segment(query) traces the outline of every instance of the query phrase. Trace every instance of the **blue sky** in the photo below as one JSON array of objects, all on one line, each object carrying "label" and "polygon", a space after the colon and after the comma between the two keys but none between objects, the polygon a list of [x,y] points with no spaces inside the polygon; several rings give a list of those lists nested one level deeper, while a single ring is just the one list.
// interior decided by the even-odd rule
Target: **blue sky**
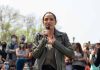
[{"label": "blue sky", "polygon": [[100,26],[100,0],[0,0],[0,5],[5,5],[5,6],[7,5],[15,9],[20,11],[21,14],[26,15],[32,14],[39,18],[41,18],[45,12],[49,11],[53,12],[57,16],[57,20],[58,20],[57,24],[60,28],[60,31],[66,32],[68,35],[71,42],[72,42],[72,38],[73,36],[76,37],[75,41],[78,42],[85,43],[83,42],[91,41],[91,43],[100,42],[100,34],[99,30]]}]

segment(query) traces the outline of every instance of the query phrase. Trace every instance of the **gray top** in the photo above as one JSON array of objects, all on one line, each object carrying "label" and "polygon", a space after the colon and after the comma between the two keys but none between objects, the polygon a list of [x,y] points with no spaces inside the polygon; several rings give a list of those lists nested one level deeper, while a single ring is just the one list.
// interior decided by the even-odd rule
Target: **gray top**
[{"label": "gray top", "polygon": [[46,57],[44,63],[44,65],[50,65],[56,69],[56,65],[55,54],[55,50],[51,44],[47,44],[46,46],[47,50]]},{"label": "gray top", "polygon": [[[26,50],[21,50],[23,49],[19,50],[18,49],[18,53],[23,55],[27,55],[25,54],[29,53],[28,50],[24,49]],[[24,58],[26,57],[20,57],[22,56],[18,57],[17,58],[17,59],[22,58],[26,59]]]},{"label": "gray top", "polygon": [[76,51],[74,51],[75,55],[75,58],[72,64],[73,65],[78,65],[84,67],[86,66],[84,65],[86,65],[84,61],[81,61],[77,59],[83,58],[82,54]]}]

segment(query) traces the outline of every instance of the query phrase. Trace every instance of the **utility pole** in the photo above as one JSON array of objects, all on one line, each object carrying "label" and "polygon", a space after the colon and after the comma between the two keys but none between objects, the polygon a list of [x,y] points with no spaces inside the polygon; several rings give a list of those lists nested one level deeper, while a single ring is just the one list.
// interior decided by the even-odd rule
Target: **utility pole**
[{"label": "utility pole", "polygon": [[73,43],[75,43],[75,37],[73,37]]}]

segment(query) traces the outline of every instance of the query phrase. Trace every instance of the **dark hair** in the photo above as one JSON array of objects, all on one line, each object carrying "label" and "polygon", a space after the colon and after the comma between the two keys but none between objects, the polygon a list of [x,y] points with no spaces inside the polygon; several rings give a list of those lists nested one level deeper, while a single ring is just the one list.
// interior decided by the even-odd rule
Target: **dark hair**
[{"label": "dark hair", "polygon": [[25,41],[26,38],[25,35],[22,35],[21,38],[21,40]]},{"label": "dark hair", "polygon": [[2,48],[5,49],[7,45],[7,43],[6,42],[2,42]]},{"label": "dark hair", "polygon": [[55,14],[51,12],[46,12],[43,17],[42,19],[44,22],[44,18],[46,14],[52,14],[56,22],[57,22],[57,20]]},{"label": "dark hair", "polygon": [[75,51],[77,49],[79,49],[79,51],[82,55],[83,57],[83,53],[82,48],[80,43],[76,43]]},{"label": "dark hair", "polygon": [[27,48],[27,43],[19,43],[19,49],[21,49],[21,44],[25,45],[24,46],[23,48]]},{"label": "dark hair", "polygon": [[100,45],[100,43],[96,43],[96,45]]},{"label": "dark hair", "polygon": [[17,36],[15,35],[11,35],[11,38],[16,38],[17,40]]}]

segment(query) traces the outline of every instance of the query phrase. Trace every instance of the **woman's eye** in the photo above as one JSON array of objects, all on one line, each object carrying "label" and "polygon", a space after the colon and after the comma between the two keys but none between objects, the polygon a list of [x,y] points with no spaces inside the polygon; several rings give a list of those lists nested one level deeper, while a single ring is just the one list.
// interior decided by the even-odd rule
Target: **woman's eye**
[{"label": "woman's eye", "polygon": [[45,18],[44,21],[48,21],[48,18]]},{"label": "woman's eye", "polygon": [[47,20],[52,21],[55,19],[51,18],[45,18],[44,21],[49,21]]},{"label": "woman's eye", "polygon": [[50,18],[51,21],[53,21],[53,18]]}]

